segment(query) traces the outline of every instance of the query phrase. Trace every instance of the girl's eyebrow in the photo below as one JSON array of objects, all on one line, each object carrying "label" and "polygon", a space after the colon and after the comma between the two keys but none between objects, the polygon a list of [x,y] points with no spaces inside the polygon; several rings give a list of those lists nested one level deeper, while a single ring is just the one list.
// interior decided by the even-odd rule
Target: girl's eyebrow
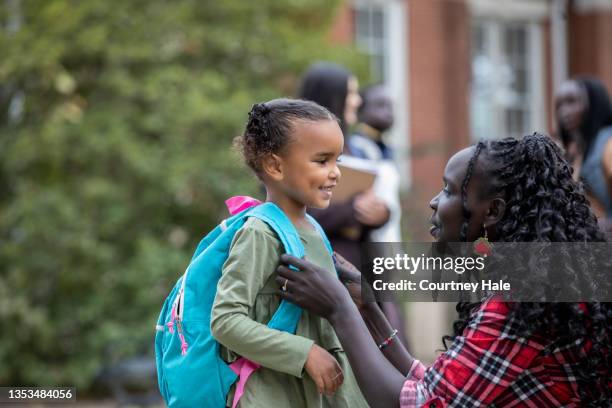
[{"label": "girl's eyebrow", "polygon": [[332,156],[336,153],[332,152],[327,152],[323,151],[325,152],[318,152],[314,153],[314,156]]}]

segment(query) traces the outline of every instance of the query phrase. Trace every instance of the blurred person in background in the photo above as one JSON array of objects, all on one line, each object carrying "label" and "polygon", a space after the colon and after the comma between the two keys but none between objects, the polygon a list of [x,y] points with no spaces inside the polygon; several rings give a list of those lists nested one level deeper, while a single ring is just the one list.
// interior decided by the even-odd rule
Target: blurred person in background
[{"label": "blurred person in background", "polygon": [[[400,251],[399,244],[402,240],[401,231],[400,174],[393,160],[393,152],[383,139],[384,135],[394,124],[393,102],[382,84],[373,84],[359,91],[363,102],[358,110],[358,123],[355,131],[348,140],[349,150],[353,156],[374,162],[378,170],[378,174],[373,189],[377,197],[381,197],[389,211],[389,220],[382,226],[371,231],[369,237],[372,242],[383,242],[388,244],[376,248],[387,253],[376,254],[379,256],[388,256]],[[401,309],[397,304],[390,302],[381,302],[381,307],[393,326],[398,328],[398,334],[403,343],[407,344],[403,314]]]},{"label": "blurred person in background", "polygon": [[[359,266],[361,262],[361,251],[360,244],[368,241],[370,232],[386,224],[390,216],[390,211],[384,201],[371,190],[355,195],[352,199],[343,202],[333,203],[325,210],[309,209],[309,211],[323,227],[328,235],[334,249],[352,263]],[[357,111],[362,102],[357,78],[347,69],[337,64],[328,62],[319,62],[310,66],[302,78],[298,98],[313,101],[325,107],[337,117],[340,122],[341,128],[346,139],[348,135],[349,128],[357,123]],[[352,155],[346,142],[344,155]]]},{"label": "blurred person in background", "polygon": [[378,84],[367,87],[360,92],[363,101],[358,111],[359,122],[354,133],[350,137],[348,141],[348,148],[351,154],[356,157],[376,162],[379,172],[374,188],[376,195],[382,199],[389,210],[390,214],[388,222],[379,228],[372,230],[370,236],[373,242],[401,242],[401,211],[399,195],[400,181],[399,173],[393,159],[393,152],[383,139],[384,134],[393,126],[394,120],[393,104],[383,85]]},{"label": "blurred person in background", "polygon": [[575,171],[574,176],[576,180],[581,179],[585,185],[587,195],[594,211],[600,220],[600,224],[609,233],[612,229],[612,106],[608,92],[602,82],[594,78],[578,77],[562,83],[555,97],[558,137],[566,150],[568,160],[573,166]]}]

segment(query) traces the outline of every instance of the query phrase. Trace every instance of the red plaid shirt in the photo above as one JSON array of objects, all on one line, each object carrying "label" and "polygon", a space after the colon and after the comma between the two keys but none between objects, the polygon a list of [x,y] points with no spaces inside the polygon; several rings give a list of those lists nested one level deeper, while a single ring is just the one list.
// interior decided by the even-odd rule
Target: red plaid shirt
[{"label": "red plaid shirt", "polygon": [[472,314],[471,319],[462,336],[456,338],[451,347],[435,361],[428,369],[418,361],[413,364],[400,395],[400,408],[425,406],[430,408],[453,407],[572,407],[580,405],[575,375],[578,363],[585,358],[590,342],[577,343],[569,347],[556,348],[550,353],[543,353],[546,343],[545,339],[535,337],[525,338],[517,336],[516,321],[508,318],[509,308],[505,302],[490,300],[485,302]]}]

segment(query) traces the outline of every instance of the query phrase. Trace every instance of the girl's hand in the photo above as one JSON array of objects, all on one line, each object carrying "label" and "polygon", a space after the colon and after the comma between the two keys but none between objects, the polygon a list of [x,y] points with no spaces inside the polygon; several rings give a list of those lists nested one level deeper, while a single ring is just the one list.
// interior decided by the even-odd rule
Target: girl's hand
[{"label": "girl's hand", "polygon": [[344,376],[341,368],[336,359],[328,352],[317,344],[313,344],[308,356],[304,367],[317,386],[319,393],[324,393],[327,395],[333,395],[343,382]]},{"label": "girl's hand", "polygon": [[[300,259],[284,253],[281,257],[281,263],[276,270],[277,274],[276,281],[281,289],[279,296],[323,318],[329,319],[335,314],[341,313],[341,309],[348,306],[353,307],[349,294],[341,282],[331,273],[304,259]],[[293,266],[300,271],[290,270],[288,266]],[[286,287],[286,291],[281,290]]]}]

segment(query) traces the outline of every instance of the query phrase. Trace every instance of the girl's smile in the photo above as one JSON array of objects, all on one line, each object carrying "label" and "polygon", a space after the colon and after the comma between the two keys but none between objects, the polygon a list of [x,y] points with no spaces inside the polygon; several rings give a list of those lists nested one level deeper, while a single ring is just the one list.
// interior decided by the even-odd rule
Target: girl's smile
[{"label": "girl's smile", "polygon": [[334,183],[329,185],[320,187],[320,189],[322,192],[326,200],[331,200],[333,189],[336,187],[337,183]]},{"label": "girl's smile", "polygon": [[269,166],[267,186],[269,199],[277,204],[294,220],[300,220],[305,212],[306,207],[319,208],[327,208],[330,203],[334,189],[340,179],[340,171],[337,165],[338,160],[343,150],[344,141],[342,132],[337,122],[333,120],[328,120],[312,122],[299,120],[295,122],[291,141],[278,155],[274,155],[275,165]]}]

